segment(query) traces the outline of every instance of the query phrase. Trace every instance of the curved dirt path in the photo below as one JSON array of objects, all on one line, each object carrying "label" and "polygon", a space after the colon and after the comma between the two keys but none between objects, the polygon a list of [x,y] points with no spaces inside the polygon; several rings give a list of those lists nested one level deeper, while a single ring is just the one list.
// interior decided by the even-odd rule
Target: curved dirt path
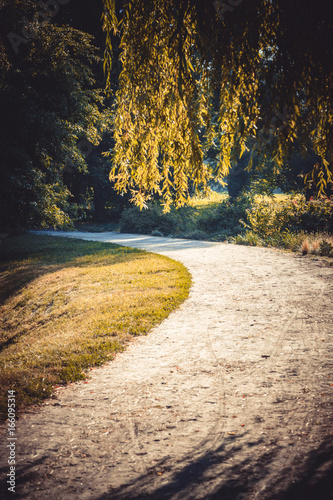
[{"label": "curved dirt path", "polygon": [[[111,233],[72,233],[65,236],[112,242],[154,251],[181,261],[192,272],[193,284],[189,299],[146,337],[136,338],[131,347],[112,362],[92,371],[88,383],[77,383],[59,391],[58,400],[51,400],[39,410],[19,419],[17,432],[17,456],[18,492],[9,498],[74,500],[145,499],[203,499],[244,500],[301,499],[326,500],[333,498],[332,419],[333,383],[332,362],[332,267],[325,267],[321,262],[269,249]],[[8,472],[4,455],[1,460],[1,473]]]}]

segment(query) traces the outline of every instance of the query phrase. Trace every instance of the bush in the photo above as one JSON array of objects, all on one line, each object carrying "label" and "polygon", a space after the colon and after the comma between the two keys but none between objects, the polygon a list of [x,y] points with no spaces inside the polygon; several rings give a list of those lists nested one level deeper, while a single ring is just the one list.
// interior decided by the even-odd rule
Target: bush
[{"label": "bush", "polygon": [[197,229],[197,230],[192,231],[184,233],[179,235],[182,238],[196,240],[205,240],[209,239],[209,238],[206,232],[202,231]]},{"label": "bush", "polygon": [[228,198],[218,203],[202,204],[198,207],[192,206],[187,206],[177,210],[173,207],[169,213],[163,213],[162,207],[157,204],[152,204],[145,210],[140,211],[137,207],[133,207],[124,211],[120,221],[120,231],[125,232],[130,232],[160,236],[172,235],[194,240],[207,240],[219,242],[228,241],[233,243],[254,246],[268,246],[281,248],[294,251],[300,251],[304,254],[317,254],[329,257],[333,256],[333,240],[330,235],[333,231],[333,201],[326,199],[319,199],[306,201],[304,195],[298,195],[293,198],[288,198],[282,201],[255,196],[251,193],[240,195],[233,203]]},{"label": "bush", "polygon": [[[218,232],[212,235],[209,239],[212,241],[218,242],[231,241],[232,243],[234,236],[235,238],[235,234],[233,230],[223,230],[225,231]],[[244,228],[241,228],[241,234],[245,233],[244,232]]]},{"label": "bush", "polygon": [[161,208],[155,205],[156,206],[150,206],[146,209],[141,210],[137,207],[132,207],[124,210],[120,219],[120,232],[129,232],[143,234],[152,234],[152,232],[157,231],[163,235],[173,233],[176,227],[176,222],[171,214],[163,214]]},{"label": "bush", "polygon": [[249,231],[244,234],[240,234],[230,239],[230,242],[233,243],[242,245],[257,246],[265,246],[265,242],[255,233],[251,231]]},{"label": "bush", "polygon": [[329,242],[324,239],[324,240],[321,241],[319,247],[319,254],[322,256],[333,256],[333,245]]},{"label": "bush", "polygon": [[216,207],[203,210],[197,219],[197,225],[198,229],[205,231],[209,234],[213,234],[215,239],[220,234],[225,240],[229,237],[234,236],[240,233],[244,233],[247,220],[247,210],[251,205],[251,197],[242,195],[235,200],[232,204],[228,198],[222,202]]},{"label": "bush", "polygon": [[143,234],[152,234],[152,232],[158,231],[161,236],[171,235],[176,235],[187,231],[191,231],[195,229],[195,217],[196,209],[189,207],[184,207],[179,209],[171,208],[170,212],[164,214],[162,207],[157,204],[151,204],[145,209],[141,210],[137,207],[132,207],[124,210],[121,216],[119,226],[121,232],[129,232]]},{"label": "bush", "polygon": [[333,232],[333,201],[327,199],[306,201],[304,195],[298,195],[297,197],[280,202],[268,201],[264,199],[254,200],[253,204],[247,211],[247,217],[248,227],[254,232],[264,236],[273,236],[278,233],[289,232],[297,232],[301,231],[312,232],[316,231],[329,232]]},{"label": "bush", "polygon": [[316,231],[333,233],[333,200],[326,198],[321,199],[311,199],[308,202],[302,201],[297,208],[298,223],[304,231],[309,231],[307,232]]}]

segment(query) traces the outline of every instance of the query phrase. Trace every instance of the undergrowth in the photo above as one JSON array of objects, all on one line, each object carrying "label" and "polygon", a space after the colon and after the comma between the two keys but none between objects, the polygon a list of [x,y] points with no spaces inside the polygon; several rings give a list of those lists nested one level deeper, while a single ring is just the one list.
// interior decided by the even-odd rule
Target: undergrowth
[{"label": "undergrowth", "polygon": [[107,243],[91,242],[44,236],[27,235],[3,239],[0,244],[0,276],[1,280],[0,311],[2,322],[0,333],[0,410],[2,419],[6,418],[8,390],[15,390],[18,408],[39,403],[54,393],[54,386],[85,378],[88,368],[112,360],[116,353],[122,351],[133,336],[146,334],[152,327],[160,322],[189,295],[190,275],[181,264],[165,257]]},{"label": "undergrowth", "polygon": [[120,220],[120,231],[125,232],[148,234],[155,236],[171,236],[189,239],[197,239],[211,241],[226,241],[232,243],[255,246],[265,246],[276,247],[294,251],[299,251],[304,255],[308,253],[330,257],[333,257],[333,201],[327,198],[306,200],[304,196],[300,195],[291,196],[279,195],[272,197],[256,196],[250,192],[242,195],[236,200],[232,202],[225,194],[221,195],[214,194],[209,198],[195,198],[191,200],[190,205],[178,210],[172,209],[168,214],[163,214],[162,208],[156,203],[141,211],[135,207],[127,209],[123,214]]}]

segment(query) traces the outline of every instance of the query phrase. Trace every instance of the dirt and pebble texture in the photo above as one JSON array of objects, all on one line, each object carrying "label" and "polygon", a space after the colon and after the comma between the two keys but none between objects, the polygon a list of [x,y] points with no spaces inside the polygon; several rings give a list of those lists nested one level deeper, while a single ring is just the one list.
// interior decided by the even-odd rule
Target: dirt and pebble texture
[{"label": "dirt and pebble texture", "polygon": [[[244,500],[304,499],[327,500],[333,498],[332,392],[333,388],[332,355],[332,282],[333,268],[323,265],[322,261],[261,248],[107,233],[99,234],[76,233],[71,236],[108,241],[155,251],[181,261],[192,272],[193,284],[189,299],[147,336],[135,339],[126,351],[104,366],[91,371],[88,380],[58,390],[56,400],[50,400],[39,409],[20,417],[17,425],[16,458],[17,489],[7,498],[76,500],[203,499]],[[1,459],[2,479],[8,471],[6,450]],[[3,450],[8,436],[2,434]],[[2,482],[2,494],[6,498],[6,487]]]}]

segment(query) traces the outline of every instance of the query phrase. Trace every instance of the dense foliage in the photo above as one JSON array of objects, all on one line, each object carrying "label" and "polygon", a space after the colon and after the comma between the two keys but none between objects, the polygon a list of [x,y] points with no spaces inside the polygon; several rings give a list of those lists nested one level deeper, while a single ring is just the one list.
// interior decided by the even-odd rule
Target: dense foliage
[{"label": "dense foliage", "polygon": [[307,202],[302,194],[282,202],[283,203],[270,200],[261,199],[252,204],[251,208],[247,210],[247,218],[249,227],[255,232],[263,236],[270,236],[277,232],[292,231],[300,231],[311,232],[318,231],[333,233],[333,202],[329,199],[311,199]]},{"label": "dense foliage", "polygon": [[101,143],[105,149],[111,147],[110,121],[111,113],[104,103],[103,83],[95,82],[102,70],[101,50],[93,44],[92,36],[64,24],[60,26],[35,2],[16,0],[2,2],[0,10],[2,23],[1,57],[0,105],[1,147],[0,176],[0,221],[2,229],[9,230],[26,227],[60,226],[69,228],[73,221],[96,212],[100,218],[105,214],[105,191],[111,192],[111,186],[108,180],[109,163],[102,159]]},{"label": "dense foliage", "polygon": [[327,239],[332,240],[333,226],[333,201],[327,198],[306,200],[305,195],[266,197],[249,192],[234,199],[222,194],[219,201],[210,200],[192,202],[190,206],[183,207],[177,210],[172,207],[169,213],[163,213],[162,208],[156,204],[150,204],[147,210],[140,211],[138,207],[129,208],[124,211],[120,220],[120,231],[125,232],[148,234],[155,236],[173,236],[191,239],[197,239],[215,241],[227,241],[233,243],[281,247],[294,250],[299,250],[304,240],[309,239],[314,241],[313,252],[331,256],[330,243],[324,244]]},{"label": "dense foliage", "polygon": [[[87,168],[84,152],[80,148],[80,141],[85,140],[97,145],[101,139],[101,133],[107,122],[101,112],[102,97],[97,89],[93,89],[94,79],[91,67],[97,60],[96,50],[92,45],[90,36],[66,26],[60,27],[52,24],[47,20],[36,19],[29,24],[30,37],[21,45],[13,43],[2,49],[6,64],[0,88],[1,122],[1,195],[1,224],[10,227],[21,226],[50,225],[57,226],[71,223],[71,218],[79,216],[77,203],[70,204],[71,194],[64,181],[64,173],[85,172]],[[28,3],[17,2],[3,7],[5,15],[13,18],[14,28],[20,17],[31,16],[35,10]],[[13,42],[14,33],[9,41]]]},{"label": "dense foliage", "polygon": [[[303,153],[313,150],[319,159],[313,181],[324,192],[332,179],[333,133],[333,106],[331,96],[333,80],[333,22],[326,2],[275,0],[240,0],[231,2],[196,0],[131,0],[119,3],[119,10],[114,0],[104,0],[105,11],[104,22],[107,32],[107,49],[105,64],[110,70],[112,46],[111,32],[120,32],[122,69],[116,100],[114,165],[110,175],[120,192],[130,191],[137,204],[141,206],[155,193],[162,195],[167,208],[173,198],[179,206],[187,198],[189,178],[198,186],[206,183],[211,176],[222,180],[246,149],[250,152],[249,164],[261,165],[267,159],[273,160],[270,166],[277,174],[292,151],[297,140]],[[219,147],[217,162],[203,163],[204,154],[212,147]]]},{"label": "dense foliage", "polygon": [[157,203],[150,203],[145,210],[141,210],[136,206],[125,209],[121,215],[119,226],[121,232],[145,234],[151,234],[157,236],[183,235],[195,228],[197,213],[195,208],[187,206],[176,210],[173,206],[168,213],[163,213],[162,207]]},{"label": "dense foliage", "polygon": [[227,181],[230,197],[234,200],[245,190],[269,195],[279,186],[286,192],[304,190],[304,181],[308,182],[307,199],[324,191],[329,197],[333,188],[331,183],[333,118],[332,105],[333,27],[324,2],[317,5],[308,1],[229,0],[227,4],[221,1],[187,0],[78,0],[0,0],[0,124],[2,132],[0,139],[0,227],[6,231],[14,228],[52,226],[70,227],[74,221],[94,219],[99,222],[115,221],[132,198],[141,209],[150,201],[162,200],[163,208],[168,210],[174,201],[177,208],[186,202],[195,189],[205,190],[207,183]]}]

